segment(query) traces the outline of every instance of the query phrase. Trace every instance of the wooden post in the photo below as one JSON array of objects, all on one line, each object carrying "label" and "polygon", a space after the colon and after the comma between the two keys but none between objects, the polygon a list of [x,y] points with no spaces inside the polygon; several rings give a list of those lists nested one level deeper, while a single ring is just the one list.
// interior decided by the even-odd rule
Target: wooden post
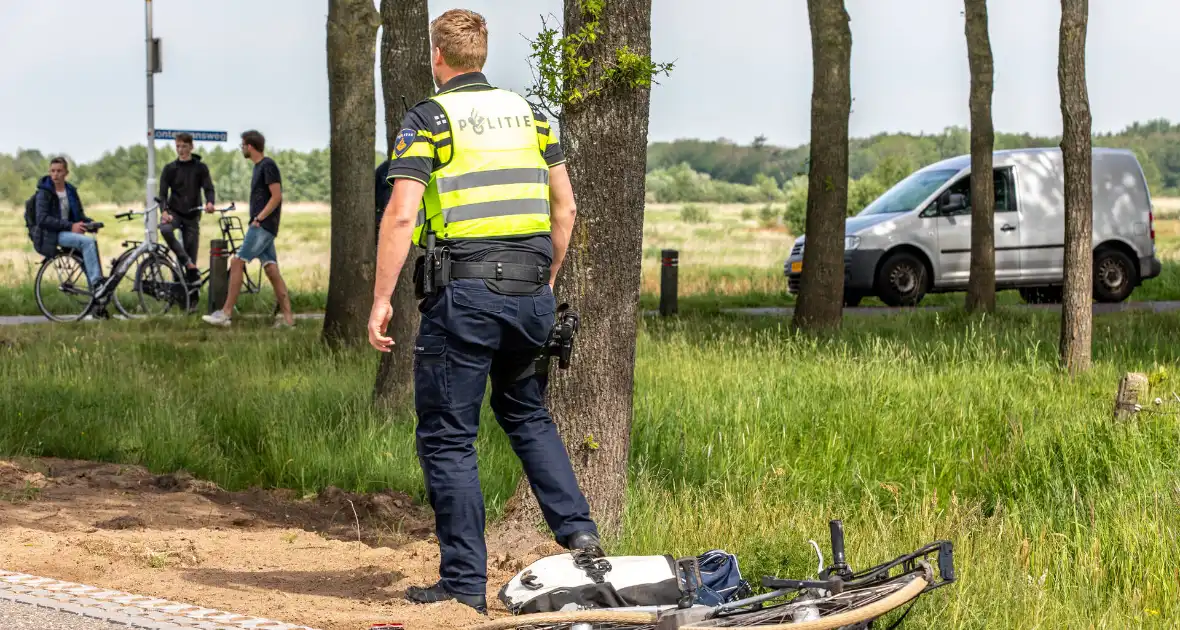
[{"label": "wooden post", "polygon": [[1146,401],[1149,394],[1149,384],[1148,377],[1141,373],[1127,373],[1122,378],[1119,385],[1114,408],[1114,419],[1119,420],[1126,420],[1135,413],[1140,401]]},{"label": "wooden post", "polygon": [[661,286],[659,310],[661,316],[669,316],[678,313],[678,251],[669,249],[661,250]]},{"label": "wooden post", "polygon": [[229,254],[227,241],[222,239],[212,239],[210,243],[209,286],[207,297],[208,307],[208,313],[219,310],[224,306],[228,291],[228,262]]}]

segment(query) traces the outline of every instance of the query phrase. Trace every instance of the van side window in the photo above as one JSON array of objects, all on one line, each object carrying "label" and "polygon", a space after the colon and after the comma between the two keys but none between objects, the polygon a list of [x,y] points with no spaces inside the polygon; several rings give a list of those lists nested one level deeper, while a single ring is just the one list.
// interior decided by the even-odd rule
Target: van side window
[{"label": "van side window", "polygon": [[[1017,208],[1015,192],[1015,184],[1013,172],[1013,167],[1001,167],[993,170],[993,180],[995,204],[994,209],[995,213],[1008,212],[1014,212]],[[942,194],[960,194],[965,196],[967,200],[967,207],[950,215],[941,216],[962,216],[971,214],[970,192],[970,176],[960,178],[954,183]]]}]

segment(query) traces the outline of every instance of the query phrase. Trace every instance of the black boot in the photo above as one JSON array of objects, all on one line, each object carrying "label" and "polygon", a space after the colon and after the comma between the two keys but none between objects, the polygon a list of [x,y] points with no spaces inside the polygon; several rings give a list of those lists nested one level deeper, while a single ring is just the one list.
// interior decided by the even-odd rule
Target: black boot
[{"label": "black boot", "polygon": [[481,614],[487,615],[486,599],[485,595],[459,595],[448,592],[442,585],[441,581],[428,587],[411,586],[407,588],[405,598],[414,603],[425,604],[451,600],[453,599],[474,609]]},{"label": "black boot", "polygon": [[598,537],[595,533],[587,531],[581,531],[573,534],[567,538],[565,546],[569,549],[575,551],[583,551],[594,557],[603,557],[605,554],[601,547],[600,541]]}]

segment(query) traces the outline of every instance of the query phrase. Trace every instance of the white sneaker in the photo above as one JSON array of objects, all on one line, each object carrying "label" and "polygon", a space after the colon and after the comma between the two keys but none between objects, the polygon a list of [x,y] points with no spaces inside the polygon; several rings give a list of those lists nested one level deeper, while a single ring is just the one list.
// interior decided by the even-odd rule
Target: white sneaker
[{"label": "white sneaker", "polygon": [[231,325],[231,318],[225,315],[223,311],[217,310],[211,314],[202,316],[202,320],[212,325],[224,327],[227,327]]},{"label": "white sneaker", "polygon": [[285,329],[294,328],[294,324],[289,324],[281,317],[277,317],[273,326],[274,329]]}]

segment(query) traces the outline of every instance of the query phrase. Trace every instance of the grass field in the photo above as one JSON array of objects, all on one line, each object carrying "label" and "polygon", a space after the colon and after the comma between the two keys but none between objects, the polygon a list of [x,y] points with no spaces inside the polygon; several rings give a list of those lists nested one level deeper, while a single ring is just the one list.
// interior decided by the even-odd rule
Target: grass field
[{"label": "grass field", "polygon": [[[794,298],[787,293],[782,267],[794,239],[781,224],[765,224],[761,217],[762,205],[721,205],[695,204],[701,222],[687,222],[682,219],[682,205],[655,204],[648,206],[644,227],[642,299],[644,308],[655,308],[659,298],[659,250],[667,248],[679,250],[679,292],[682,309],[713,310],[723,307],[792,305]],[[294,309],[301,312],[322,311],[326,298],[329,263],[330,222],[326,206],[304,203],[285,208],[281,234],[277,244],[280,265],[292,293]],[[32,251],[23,227],[23,215],[15,209],[0,208],[0,315],[38,315],[32,285],[40,258]],[[1130,300],[1180,299],[1180,200],[1158,199],[1157,247],[1165,265],[1163,275],[1144,284],[1134,292]],[[100,205],[87,212],[107,226],[98,237],[105,270],[120,251],[122,240],[143,238],[142,221],[117,222],[112,215],[126,209]],[[243,296],[238,308],[245,312],[269,312],[274,300],[268,284],[262,277],[263,293]],[[208,216],[202,221],[200,267],[208,267],[208,240],[220,237],[216,219]],[[922,304],[962,305],[964,293],[928,295]],[[1022,303],[1014,290],[999,293],[1000,304]],[[876,298],[864,300],[863,306],[884,306]],[[258,279],[257,264],[250,271]]]},{"label": "grass field", "polygon": [[[815,570],[808,538],[825,541],[827,519],[844,518],[852,563],[861,568],[940,537],[953,539],[961,582],[924,599],[906,621],[910,628],[1173,628],[1180,617],[1178,524],[1180,520],[1180,422],[1168,375],[1180,371],[1180,315],[1123,313],[1095,318],[1095,369],[1073,381],[1056,369],[1057,318],[1053,314],[1006,310],[990,319],[969,318],[959,313],[914,313],[884,318],[849,318],[839,336],[823,339],[795,337],[778,321],[710,315],[644,321],[639,338],[626,533],[610,550],[615,553],[696,553],[719,547],[738,554],[748,578],[776,572],[802,576]],[[330,484],[352,490],[398,489],[423,496],[410,423],[379,416],[368,404],[378,353],[366,350],[329,352],[318,341],[318,325],[276,332],[255,321],[229,331],[205,329],[195,321],[0,328],[0,395],[7,420],[0,424],[0,454],[48,455],[146,464],[156,472],[183,468],[231,489],[263,484],[311,492]],[[479,442],[480,476],[494,517],[519,479],[519,467],[486,408]],[[1165,403],[1121,424],[1109,418],[1117,378],[1130,368],[1150,372]]]}]

